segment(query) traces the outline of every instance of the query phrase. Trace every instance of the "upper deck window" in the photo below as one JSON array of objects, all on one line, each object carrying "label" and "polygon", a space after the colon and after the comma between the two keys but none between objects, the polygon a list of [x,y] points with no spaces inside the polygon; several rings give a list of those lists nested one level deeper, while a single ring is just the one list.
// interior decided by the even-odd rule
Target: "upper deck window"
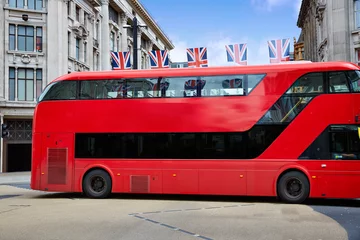
[{"label": "upper deck window", "polygon": [[49,100],[72,100],[76,99],[76,97],[77,81],[57,81],[59,82],[54,82],[48,85],[40,96],[39,99],[39,103],[40,101]]},{"label": "upper deck window", "polygon": [[169,97],[191,97],[224,96],[235,96],[248,95],[265,76],[265,74],[259,74],[257,75],[250,75],[206,76],[184,77],[147,78],[127,79],[97,80],[81,81],[80,85],[80,99],[97,99],[120,98],[146,98]]},{"label": "upper deck window", "polygon": [[329,92],[331,93],[346,92],[350,92],[347,76],[346,76],[345,72],[330,72],[329,75]]},{"label": "upper deck window", "polygon": [[295,94],[314,93],[323,93],[323,89],[324,75],[323,73],[309,73],[299,78],[289,89],[286,93],[287,94]]}]

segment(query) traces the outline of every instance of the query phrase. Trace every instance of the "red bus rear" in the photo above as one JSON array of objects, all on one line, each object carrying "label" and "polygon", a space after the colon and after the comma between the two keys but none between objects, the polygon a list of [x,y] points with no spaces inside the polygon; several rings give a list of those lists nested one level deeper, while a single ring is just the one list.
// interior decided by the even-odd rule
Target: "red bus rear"
[{"label": "red bus rear", "polygon": [[105,198],[111,193],[207,194],[212,195],[277,196],[285,202],[300,203],[307,198],[360,198],[360,145],[359,141],[360,87],[360,72],[356,65],[343,62],[283,64],[276,65],[174,69],[90,72],[81,72],[69,74],[56,79],[47,86],[40,97],[34,113],[31,188],[37,190],[63,192],[84,192],[88,197]]}]

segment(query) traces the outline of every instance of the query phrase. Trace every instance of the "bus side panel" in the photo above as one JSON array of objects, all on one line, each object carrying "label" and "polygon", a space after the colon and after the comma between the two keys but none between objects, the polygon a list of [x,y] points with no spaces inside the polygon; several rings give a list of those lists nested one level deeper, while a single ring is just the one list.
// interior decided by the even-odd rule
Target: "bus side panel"
[{"label": "bus side panel", "polygon": [[31,189],[38,190],[40,189],[40,164],[44,156],[41,155],[42,141],[41,137],[42,139],[41,133],[34,133],[32,139],[32,156],[31,175],[31,180],[30,185]]},{"label": "bus side panel", "polygon": [[73,150],[74,146],[74,133],[44,133],[42,136],[42,149],[41,170],[41,182],[40,186],[41,190],[50,191],[55,191],[68,192],[73,191],[72,184],[74,164]]}]

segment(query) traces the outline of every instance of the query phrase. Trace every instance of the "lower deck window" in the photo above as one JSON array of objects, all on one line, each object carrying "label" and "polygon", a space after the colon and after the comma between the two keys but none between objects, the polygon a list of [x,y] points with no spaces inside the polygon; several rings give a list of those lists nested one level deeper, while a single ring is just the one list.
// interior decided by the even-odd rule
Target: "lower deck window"
[{"label": "lower deck window", "polygon": [[125,158],[148,159],[248,159],[255,158],[261,154],[281,133],[286,125],[258,125],[246,132],[228,133],[80,133],[76,134],[75,158]]},{"label": "lower deck window", "polygon": [[320,135],[308,148],[300,157],[300,159],[332,159],[353,160],[360,159],[360,138],[359,134],[358,129],[360,125],[331,125],[324,130]]}]

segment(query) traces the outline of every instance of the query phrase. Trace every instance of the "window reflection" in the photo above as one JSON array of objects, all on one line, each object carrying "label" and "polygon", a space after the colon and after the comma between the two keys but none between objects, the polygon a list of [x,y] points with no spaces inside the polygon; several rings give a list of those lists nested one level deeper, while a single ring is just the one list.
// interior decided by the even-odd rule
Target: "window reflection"
[{"label": "window reflection", "polygon": [[329,75],[329,91],[330,93],[341,92],[350,92],[348,84],[348,82],[346,74],[343,72],[330,72]]},{"label": "window reflection", "polygon": [[291,96],[284,96],[279,99],[267,112],[259,121],[258,124],[281,123],[288,123],[292,121],[305,107],[313,97]]},{"label": "window reflection", "polygon": [[244,132],[222,133],[130,133],[126,134],[122,133],[114,133],[110,134],[104,133],[94,134],[96,133],[80,134],[76,134],[75,158],[117,158],[158,159],[250,159],[258,157],[261,153],[265,151],[268,147],[281,133],[286,127],[282,125],[264,125],[262,126],[255,126],[248,131]]}]

